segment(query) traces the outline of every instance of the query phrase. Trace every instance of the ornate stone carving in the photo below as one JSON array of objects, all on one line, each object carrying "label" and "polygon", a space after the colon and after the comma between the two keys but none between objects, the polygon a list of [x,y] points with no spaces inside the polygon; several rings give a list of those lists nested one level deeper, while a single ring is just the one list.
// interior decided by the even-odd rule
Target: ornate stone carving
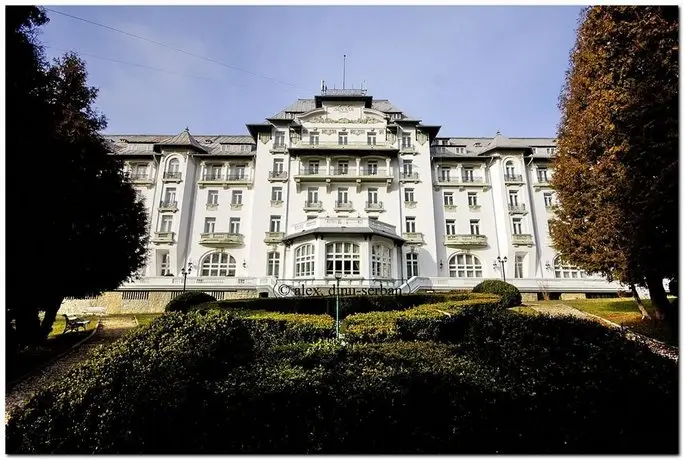
[{"label": "ornate stone carving", "polygon": [[325,123],[327,119],[324,117],[319,115],[319,116],[314,117],[304,121],[307,121],[305,122],[318,123]]},{"label": "ornate stone carving", "polygon": [[384,135],[385,131],[381,129],[377,131],[378,135]]},{"label": "ornate stone carving", "polygon": [[365,133],[365,130],[361,129],[351,129],[350,132],[353,135],[361,135]]},{"label": "ornate stone carving", "polygon": [[417,130],[417,135],[416,139],[419,144],[423,145],[427,142],[428,138],[427,134],[419,130],[418,132]]},{"label": "ornate stone carving", "polygon": [[390,143],[392,143],[396,142],[396,134],[391,132],[388,132],[387,137],[387,141]]},{"label": "ornate stone carving", "polygon": [[260,133],[259,138],[261,142],[265,144],[269,142],[271,137],[270,133]]},{"label": "ornate stone carving", "polygon": [[321,132],[323,134],[334,134],[338,131],[334,129],[322,129]]},{"label": "ornate stone carving", "polygon": [[331,109],[335,111],[342,112],[352,112],[354,109],[354,107],[352,106],[338,105],[340,106],[332,106]]},{"label": "ornate stone carving", "polygon": [[351,120],[346,118],[333,119],[321,116],[317,116],[307,120],[303,120],[304,122],[313,123],[324,123],[337,124],[335,123],[344,124],[376,124],[383,123],[383,120],[368,117],[364,118]]},{"label": "ornate stone carving", "polygon": [[350,123],[353,121],[346,118],[341,118],[337,120],[335,120],[339,123]]}]

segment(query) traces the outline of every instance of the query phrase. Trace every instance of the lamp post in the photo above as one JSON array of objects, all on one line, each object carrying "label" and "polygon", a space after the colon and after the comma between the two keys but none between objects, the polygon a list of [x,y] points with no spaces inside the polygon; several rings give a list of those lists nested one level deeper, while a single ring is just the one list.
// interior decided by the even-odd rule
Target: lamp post
[{"label": "lamp post", "polygon": [[340,280],[342,276],[339,272],[335,274],[336,284],[336,321],[335,319],[336,325],[335,323],[336,329],[336,340],[339,341],[339,288]]},{"label": "lamp post", "polygon": [[502,259],[500,256],[497,256],[497,263],[501,265],[501,269],[504,283],[506,280],[504,264],[507,262],[507,258],[505,255]]},{"label": "lamp post", "polygon": [[192,269],[192,263],[191,261],[187,263],[187,268],[185,267],[182,268],[181,271],[184,280],[183,285],[183,293],[184,291],[185,293],[186,289],[187,276],[191,273]]}]

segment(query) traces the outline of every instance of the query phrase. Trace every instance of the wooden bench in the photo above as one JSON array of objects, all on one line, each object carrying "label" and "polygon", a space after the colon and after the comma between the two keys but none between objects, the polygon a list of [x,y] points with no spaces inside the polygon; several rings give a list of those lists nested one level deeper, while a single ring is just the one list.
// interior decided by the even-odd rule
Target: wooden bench
[{"label": "wooden bench", "polygon": [[62,334],[64,334],[70,331],[76,331],[76,333],[80,327],[85,331],[87,326],[90,322],[89,320],[85,320],[80,318],[76,316],[71,316],[64,314],[65,322],[65,328]]}]

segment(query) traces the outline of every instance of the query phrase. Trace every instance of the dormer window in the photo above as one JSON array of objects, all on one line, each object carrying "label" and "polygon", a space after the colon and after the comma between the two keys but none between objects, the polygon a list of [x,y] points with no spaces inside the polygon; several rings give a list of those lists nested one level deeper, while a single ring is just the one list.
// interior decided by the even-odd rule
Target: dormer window
[{"label": "dormer window", "polygon": [[409,134],[402,134],[402,148],[410,148],[411,146],[411,135]]},{"label": "dormer window", "polygon": [[453,149],[455,153],[460,154],[464,154],[466,153],[465,149],[466,150],[464,146],[457,146]]},{"label": "dormer window", "polygon": [[206,144],[212,144],[213,142],[213,140],[209,139],[207,139],[203,142]]},{"label": "dormer window", "polygon": [[480,147],[483,145],[479,142],[477,142],[473,145],[476,147]]},{"label": "dormer window", "polygon": [[274,147],[284,147],[285,145],[285,133],[282,131],[277,131],[275,132],[274,143]]}]

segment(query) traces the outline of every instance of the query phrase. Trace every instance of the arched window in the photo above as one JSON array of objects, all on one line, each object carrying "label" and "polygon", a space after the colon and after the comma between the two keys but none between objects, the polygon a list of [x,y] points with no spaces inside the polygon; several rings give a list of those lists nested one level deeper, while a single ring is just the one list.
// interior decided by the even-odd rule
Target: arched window
[{"label": "arched window", "polygon": [[167,165],[167,172],[174,173],[175,173],[179,172],[180,166],[179,160],[176,158],[170,159]]},{"label": "arched window", "polygon": [[575,266],[565,262],[559,256],[554,259],[554,270],[555,278],[587,278],[587,273]]},{"label": "arched window", "polygon": [[512,160],[508,160],[505,164],[505,174],[507,177],[511,177],[515,175],[515,169],[514,164]]},{"label": "arched window", "polygon": [[272,276],[279,277],[280,256],[280,252],[269,252],[267,256],[268,261],[268,265],[267,270],[268,276]]},{"label": "arched window", "polygon": [[314,276],[314,270],[315,266],[314,259],[315,253],[313,244],[305,244],[298,247],[295,251],[295,277],[305,277]]},{"label": "arched window", "polygon": [[371,277],[391,278],[391,251],[388,247],[378,244],[371,247]]},{"label": "arched window", "polygon": [[360,250],[358,244],[347,242],[337,242],[326,244],[326,275],[333,275],[337,274],[346,275],[360,275]]},{"label": "arched window", "polygon": [[482,278],[482,266],[479,260],[476,256],[469,254],[458,254],[451,257],[449,261],[449,276],[459,278]]},{"label": "arched window", "polygon": [[223,276],[234,277],[236,274],[236,263],[235,258],[226,253],[213,253],[206,255],[201,265],[201,276],[208,276],[212,277]]}]

